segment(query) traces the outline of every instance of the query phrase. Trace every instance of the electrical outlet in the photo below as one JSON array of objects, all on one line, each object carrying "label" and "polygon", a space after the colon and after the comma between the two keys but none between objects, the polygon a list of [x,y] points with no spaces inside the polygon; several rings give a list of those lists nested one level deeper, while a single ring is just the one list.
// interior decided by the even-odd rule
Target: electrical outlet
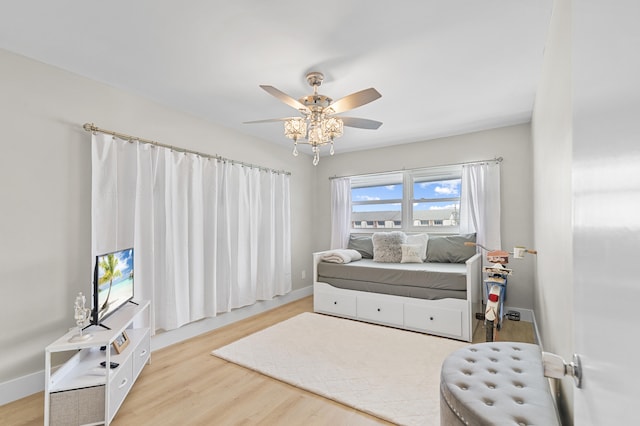
[{"label": "electrical outlet", "polygon": [[306,278],[306,270],[302,270],[301,275],[302,280],[305,280]]}]

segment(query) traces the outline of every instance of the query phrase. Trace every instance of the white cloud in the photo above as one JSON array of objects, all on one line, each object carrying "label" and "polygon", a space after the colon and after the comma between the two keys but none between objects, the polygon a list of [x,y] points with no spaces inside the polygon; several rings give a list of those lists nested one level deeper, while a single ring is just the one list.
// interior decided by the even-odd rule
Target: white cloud
[{"label": "white cloud", "polygon": [[392,191],[395,189],[395,185],[389,185],[385,186],[386,189]]},{"label": "white cloud", "polygon": [[355,198],[357,198],[357,201],[378,201],[382,199],[378,197],[374,197],[366,195],[359,195]]},{"label": "white cloud", "polygon": [[419,184],[420,188],[424,189],[430,186],[435,185],[434,191],[436,194],[447,195],[459,195],[460,185],[459,181],[441,181],[439,182],[423,182]]},{"label": "white cloud", "polygon": [[449,185],[437,186],[434,190],[437,194],[448,195],[456,195],[459,193],[459,189],[457,184],[451,184]]},{"label": "white cloud", "polygon": [[450,205],[444,206],[432,206],[428,209],[431,210],[435,210],[452,209],[457,209],[459,205],[453,204]]}]

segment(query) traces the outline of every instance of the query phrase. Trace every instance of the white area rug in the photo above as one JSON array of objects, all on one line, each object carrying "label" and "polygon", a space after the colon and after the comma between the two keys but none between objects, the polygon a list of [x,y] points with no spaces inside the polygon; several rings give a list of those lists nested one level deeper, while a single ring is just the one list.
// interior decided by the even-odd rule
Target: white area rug
[{"label": "white area rug", "polygon": [[404,425],[439,425],[439,386],[441,364],[449,353],[468,345],[462,342],[313,313],[303,313],[216,350],[211,354],[389,421]]}]

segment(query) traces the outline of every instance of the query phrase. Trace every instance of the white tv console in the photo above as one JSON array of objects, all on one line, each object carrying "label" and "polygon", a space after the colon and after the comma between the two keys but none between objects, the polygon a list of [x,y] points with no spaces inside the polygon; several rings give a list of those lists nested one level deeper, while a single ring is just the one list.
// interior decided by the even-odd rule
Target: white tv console
[{"label": "white tv console", "polygon": [[[78,342],[69,340],[79,332],[75,328],[45,348],[45,402],[44,425],[93,425],[102,424],[109,425],[144,366],[150,362],[150,327],[149,301],[135,301],[125,305],[103,322],[109,329],[98,326],[91,326],[85,330],[85,334],[92,334],[90,339]],[[71,358],[53,372],[50,359],[53,353],[77,351]],[[112,345],[124,330],[130,342],[119,355]],[[107,366],[112,362],[119,363],[118,367],[111,369],[100,366],[101,361],[105,361]]]}]

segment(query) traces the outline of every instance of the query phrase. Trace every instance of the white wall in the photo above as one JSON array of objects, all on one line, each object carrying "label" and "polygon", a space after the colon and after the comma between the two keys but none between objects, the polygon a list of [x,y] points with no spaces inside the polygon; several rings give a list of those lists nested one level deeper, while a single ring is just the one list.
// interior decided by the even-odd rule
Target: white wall
[{"label": "white wall", "polygon": [[[8,52],[0,49],[0,94],[0,123],[2,152],[0,156],[0,199],[3,205],[0,226],[0,383],[44,369],[44,348],[73,325],[73,302],[78,291],[90,293],[91,283],[90,226],[90,182],[91,178],[90,135],[81,128],[85,122],[94,122],[97,126],[197,151],[291,172],[292,234],[292,273],[294,290],[310,285],[311,257],[312,197],[309,191],[314,172],[309,156],[293,158],[289,150],[232,131],[114,88]],[[302,269],[307,271],[307,280],[300,280]]]},{"label": "white wall", "polygon": [[[532,122],[534,194],[534,225],[535,243],[538,250],[538,265],[534,299],[536,320],[541,334],[543,350],[561,355],[565,360],[571,360],[573,352],[573,325],[571,311],[573,306],[572,197],[572,131],[571,78],[571,6],[569,1],[555,1],[546,46],[541,78],[537,93]],[[567,422],[571,422],[573,385],[570,380],[562,380],[558,397],[561,414]]]},{"label": "white wall", "polygon": [[[503,157],[501,181],[502,185],[502,237],[503,247],[508,248],[518,245],[533,247],[532,218],[532,174],[530,125],[524,124],[485,131],[397,146],[350,153],[339,154],[341,143],[348,144],[347,136],[336,142],[337,155],[330,157],[322,157],[317,168],[317,177],[314,182],[314,210],[315,235],[313,247],[315,251],[328,249],[330,244],[330,176],[344,176],[434,166]],[[512,260],[514,275],[509,280],[507,306],[533,310],[533,272],[536,258],[528,255],[524,260]]]}]

